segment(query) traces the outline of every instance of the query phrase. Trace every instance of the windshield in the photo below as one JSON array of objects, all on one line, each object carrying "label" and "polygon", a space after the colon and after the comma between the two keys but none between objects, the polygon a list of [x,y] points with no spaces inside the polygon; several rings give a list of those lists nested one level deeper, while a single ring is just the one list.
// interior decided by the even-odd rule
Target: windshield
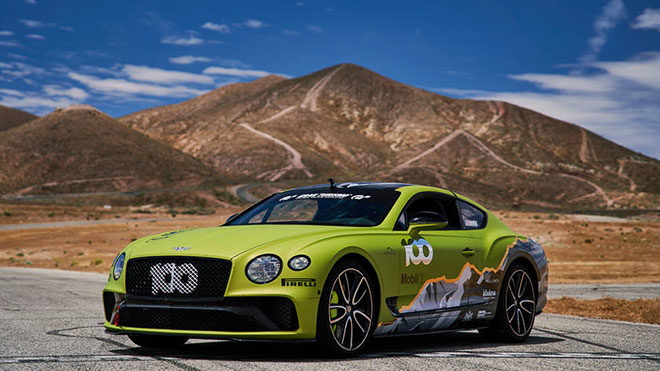
[{"label": "windshield", "polygon": [[332,190],[326,189],[301,189],[276,194],[247,210],[228,223],[228,225],[271,224],[308,224],[331,225],[360,226],[374,226],[381,223],[399,196],[399,192],[393,190],[373,189],[336,189]]}]

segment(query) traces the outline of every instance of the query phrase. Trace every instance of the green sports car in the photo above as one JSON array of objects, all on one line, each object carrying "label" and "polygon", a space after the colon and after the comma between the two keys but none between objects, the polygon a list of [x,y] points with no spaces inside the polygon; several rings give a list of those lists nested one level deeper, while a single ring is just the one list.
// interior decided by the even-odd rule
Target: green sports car
[{"label": "green sports car", "polygon": [[190,338],[316,341],[327,351],[350,355],[363,349],[371,337],[473,329],[492,339],[507,341],[523,341],[529,336],[535,317],[545,305],[548,279],[547,262],[543,248],[533,240],[517,235],[484,207],[456,193],[435,187],[392,183],[335,183],[278,192],[234,216],[218,227],[181,230],[144,237],[129,244],[115,259],[103,295],[107,332],[127,335],[137,345],[151,347],[169,347],[183,344]]}]

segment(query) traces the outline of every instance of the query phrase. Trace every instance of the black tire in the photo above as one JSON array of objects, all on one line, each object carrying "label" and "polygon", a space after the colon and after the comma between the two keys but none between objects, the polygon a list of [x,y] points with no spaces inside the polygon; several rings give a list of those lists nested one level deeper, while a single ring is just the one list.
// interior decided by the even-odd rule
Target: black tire
[{"label": "black tire", "polygon": [[139,346],[147,348],[173,348],[181,346],[188,341],[187,337],[176,336],[156,335],[132,334],[128,334],[129,339],[134,343]]},{"label": "black tire", "polygon": [[534,281],[533,276],[529,269],[523,264],[514,263],[508,270],[503,280],[497,307],[496,315],[490,326],[479,330],[480,334],[485,338],[489,340],[508,342],[522,342],[527,339],[532,330],[536,313],[536,292],[534,288]]},{"label": "black tire", "polygon": [[366,346],[370,339],[377,322],[377,297],[374,280],[363,266],[352,260],[346,260],[339,263],[333,268],[324,285],[319,304],[317,323],[317,342],[322,353],[333,356],[349,356],[357,354]]}]

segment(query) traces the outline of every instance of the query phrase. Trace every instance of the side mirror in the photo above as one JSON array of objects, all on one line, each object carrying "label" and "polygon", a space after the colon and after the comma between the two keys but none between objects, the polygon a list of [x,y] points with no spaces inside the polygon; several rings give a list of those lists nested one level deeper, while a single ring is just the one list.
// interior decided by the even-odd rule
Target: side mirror
[{"label": "side mirror", "polygon": [[420,231],[427,230],[434,230],[446,228],[448,224],[448,221],[445,216],[439,213],[432,212],[428,211],[423,211],[417,213],[412,216],[409,225],[407,232],[410,235],[415,238],[418,236]]}]

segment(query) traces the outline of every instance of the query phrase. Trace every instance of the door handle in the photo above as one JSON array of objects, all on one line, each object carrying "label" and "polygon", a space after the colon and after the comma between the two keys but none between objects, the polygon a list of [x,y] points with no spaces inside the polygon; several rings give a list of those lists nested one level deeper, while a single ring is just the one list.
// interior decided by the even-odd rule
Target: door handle
[{"label": "door handle", "polygon": [[466,257],[470,257],[474,255],[476,252],[473,250],[469,248],[465,248],[465,249],[461,251],[461,254]]}]

